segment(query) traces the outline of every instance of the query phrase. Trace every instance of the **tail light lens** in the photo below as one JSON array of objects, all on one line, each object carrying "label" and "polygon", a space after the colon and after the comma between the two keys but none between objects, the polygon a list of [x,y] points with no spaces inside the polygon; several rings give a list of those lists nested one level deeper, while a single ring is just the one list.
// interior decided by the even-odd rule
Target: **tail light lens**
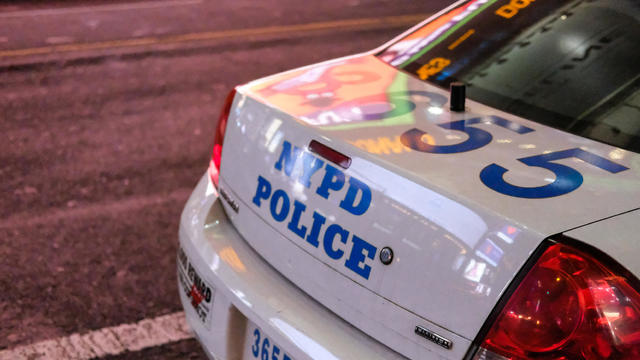
[{"label": "tail light lens", "polygon": [[542,359],[546,360],[601,359],[631,360],[640,358],[640,297],[636,279],[619,265],[603,254],[593,255],[568,245],[556,243],[547,248],[511,296],[480,344],[480,349],[472,359]]},{"label": "tail light lens", "polygon": [[212,156],[208,171],[211,179],[216,188],[218,187],[220,166],[221,166],[221,160],[222,150],[227,123],[230,112],[236,92],[235,87],[227,96],[217,123]]}]

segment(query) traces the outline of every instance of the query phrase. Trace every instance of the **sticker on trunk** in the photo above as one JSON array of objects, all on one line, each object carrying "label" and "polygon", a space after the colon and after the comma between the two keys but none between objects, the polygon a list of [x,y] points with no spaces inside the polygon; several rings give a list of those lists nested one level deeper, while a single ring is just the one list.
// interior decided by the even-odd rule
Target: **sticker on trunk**
[{"label": "sticker on trunk", "polygon": [[213,300],[214,288],[204,281],[186,255],[183,249],[179,248],[177,261],[178,273],[178,278],[181,290],[190,301],[191,305],[197,316],[202,322],[206,328],[210,328],[210,322]]}]

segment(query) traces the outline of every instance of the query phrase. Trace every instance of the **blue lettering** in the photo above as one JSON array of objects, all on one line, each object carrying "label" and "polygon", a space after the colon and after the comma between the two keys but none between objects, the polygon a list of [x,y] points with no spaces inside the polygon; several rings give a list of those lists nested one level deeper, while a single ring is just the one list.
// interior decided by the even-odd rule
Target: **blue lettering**
[{"label": "blue lettering", "polygon": [[299,225],[300,219],[301,214],[306,210],[306,206],[302,203],[296,200],[294,202],[294,207],[292,216],[291,220],[288,224],[288,229],[300,237],[304,239],[305,235],[306,235],[307,227],[303,225],[301,226]]},{"label": "blue lettering", "polygon": [[[352,242],[353,244],[350,255],[345,264],[345,266],[366,279],[368,279],[371,271],[371,267],[365,264],[365,259],[368,258],[373,260],[377,251],[377,248],[354,234],[352,237]],[[366,258],[364,257],[366,252]]]},{"label": "blue lettering", "polygon": [[291,143],[285,140],[283,143],[282,151],[280,155],[279,159],[275,164],[275,169],[282,171],[284,161],[284,171],[287,176],[291,177],[292,172],[296,161],[300,154],[301,150],[300,148],[294,146],[292,151]]},{"label": "blue lettering", "polygon": [[335,259],[340,259],[344,255],[344,251],[339,249],[334,249],[333,246],[336,236],[340,236],[340,243],[346,244],[349,232],[343,229],[340,225],[336,224],[332,224],[326,229],[323,241],[324,248],[325,252],[330,258]]},{"label": "blue lettering", "polygon": [[321,185],[317,188],[316,193],[328,200],[329,194],[329,190],[339,191],[344,186],[345,180],[345,176],[343,172],[328,164],[326,166],[326,171],[322,181]]},{"label": "blue lettering", "polygon": [[253,333],[253,334],[255,338],[255,342],[252,347],[252,352],[254,355],[254,357],[257,357],[259,353],[260,345],[259,346],[261,337],[259,329],[256,328]]},{"label": "blue lettering", "polygon": [[271,193],[271,185],[268,180],[267,180],[261,176],[258,176],[258,185],[256,191],[256,193],[252,200],[254,204],[256,204],[259,208],[261,205],[261,199],[268,199]]},{"label": "blue lettering", "polygon": [[480,176],[481,181],[488,187],[493,190],[503,194],[515,197],[534,199],[539,199],[560,196],[572,192],[581,186],[583,178],[580,172],[569,166],[555,163],[553,161],[574,157],[599,168],[612,173],[617,173],[628,169],[627,167],[620,165],[600,156],[578,148],[574,148],[566,150],[559,151],[517,159],[521,162],[528,166],[543,168],[555,173],[555,181],[538,187],[521,187],[510,183],[504,179],[504,175],[508,170],[501,166],[494,163],[486,167],[481,171]]},{"label": "blue lettering", "polygon": [[[349,187],[345,198],[341,201],[339,206],[354,215],[361,215],[365,213],[368,209],[370,205],[371,201],[371,191],[369,187],[364,183],[352,177],[349,180]],[[362,194],[360,198],[360,202],[355,206],[356,198],[359,191]]]},{"label": "blue lettering", "polygon": [[303,172],[298,181],[302,184],[309,188],[311,185],[310,179],[324,164],[324,162],[307,152],[303,153]]},{"label": "blue lettering", "polygon": [[[344,266],[365,279],[369,279],[373,267],[366,262],[374,259],[378,249],[368,242],[351,233],[336,223],[328,225],[325,229],[326,217],[317,211],[313,211],[311,224],[305,222],[302,217],[308,207],[305,203],[289,196],[284,189],[273,189],[272,184],[262,176],[258,176],[256,191],[252,201],[256,206],[261,207],[262,199],[268,201],[271,216],[277,222],[281,223],[288,219],[287,229],[292,232],[315,248],[319,248],[322,235],[322,246],[326,255],[330,258],[336,260],[345,258],[346,245],[351,234],[352,244],[348,258],[344,263]],[[338,192],[344,188],[347,177],[344,172],[307,152],[284,140],[278,161],[274,165],[276,170],[283,171],[289,178],[296,177],[296,181],[308,188],[311,186],[311,178],[324,166],[325,173],[320,184],[316,189],[315,193],[327,200],[332,192]],[[371,205],[372,195],[371,190],[367,184],[353,177],[348,177],[349,185],[339,205],[342,209],[354,215],[361,215],[367,212]],[[274,349],[275,354],[280,352]]]},{"label": "blue lettering", "polygon": [[314,211],[313,216],[313,223],[309,234],[306,239],[307,242],[317,248],[320,245],[318,240],[320,231],[326,220],[326,218],[318,213]]},{"label": "blue lettering", "polygon": [[[270,204],[271,215],[276,221],[281,222],[285,220],[289,213],[290,201],[288,196],[284,190],[278,189],[273,194]],[[281,208],[280,206],[280,211],[278,211],[278,204],[280,199],[283,199]]]}]

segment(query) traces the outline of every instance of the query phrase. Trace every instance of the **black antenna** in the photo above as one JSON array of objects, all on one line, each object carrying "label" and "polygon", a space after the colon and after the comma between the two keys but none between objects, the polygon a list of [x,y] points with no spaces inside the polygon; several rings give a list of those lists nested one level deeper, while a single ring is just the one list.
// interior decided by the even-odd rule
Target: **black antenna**
[{"label": "black antenna", "polygon": [[465,110],[466,91],[466,87],[464,83],[460,82],[452,82],[450,85],[450,110],[456,112],[464,112]]}]

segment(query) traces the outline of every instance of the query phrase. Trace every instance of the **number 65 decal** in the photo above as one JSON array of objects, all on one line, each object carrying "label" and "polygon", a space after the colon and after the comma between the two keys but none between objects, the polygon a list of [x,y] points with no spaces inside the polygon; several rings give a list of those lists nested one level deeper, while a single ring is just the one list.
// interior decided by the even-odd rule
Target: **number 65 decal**
[{"label": "number 65 decal", "polygon": [[558,196],[566,194],[578,188],[583,183],[583,177],[578,171],[568,166],[560,164],[552,163],[552,161],[575,157],[582,160],[587,163],[611,173],[616,173],[629,169],[626,167],[612,162],[607,159],[579,148],[574,148],[561,151],[517,159],[528,166],[544,168],[554,173],[556,178],[553,182],[543,186],[535,187],[522,187],[511,184],[504,180],[503,176],[508,170],[494,163],[486,167],[481,171],[480,176],[481,181],[488,187],[500,193],[515,197],[535,199],[533,198],[546,198]]}]

